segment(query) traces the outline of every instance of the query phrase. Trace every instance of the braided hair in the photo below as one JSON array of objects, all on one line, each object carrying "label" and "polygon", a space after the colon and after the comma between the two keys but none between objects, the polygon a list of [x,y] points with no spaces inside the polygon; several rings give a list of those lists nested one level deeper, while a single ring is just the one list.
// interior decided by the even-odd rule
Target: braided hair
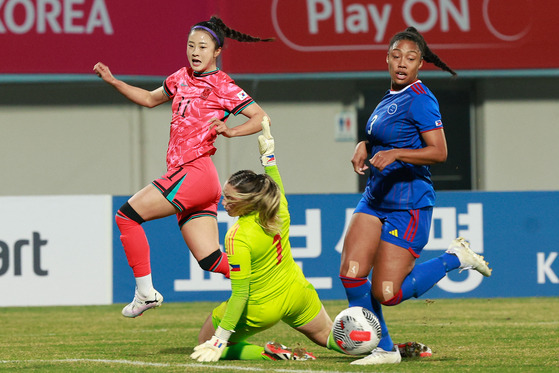
[{"label": "braided hair", "polygon": [[229,197],[229,213],[233,216],[243,216],[254,212],[258,213],[258,222],[263,229],[268,233],[279,233],[281,222],[278,215],[281,197],[281,192],[278,186],[270,176],[266,174],[257,174],[250,170],[241,170],[230,176],[226,183],[232,187],[233,191]]},{"label": "braided hair", "polygon": [[216,44],[216,48],[223,47],[224,43],[225,37],[242,42],[267,42],[274,41],[274,38],[266,38],[264,39],[239,32],[239,31],[229,28],[218,16],[212,16],[209,21],[203,21],[196,24],[190,30],[201,29],[207,31],[212,37]]},{"label": "braided hair", "polygon": [[400,32],[394,35],[390,41],[389,48],[392,48],[396,42],[403,40],[408,40],[414,42],[418,46],[421,53],[422,59],[429,63],[432,63],[439,68],[443,70],[448,72],[454,76],[458,74],[445,63],[435,54],[431,51],[422,35],[418,32],[416,28],[412,27],[408,27],[405,31]]}]

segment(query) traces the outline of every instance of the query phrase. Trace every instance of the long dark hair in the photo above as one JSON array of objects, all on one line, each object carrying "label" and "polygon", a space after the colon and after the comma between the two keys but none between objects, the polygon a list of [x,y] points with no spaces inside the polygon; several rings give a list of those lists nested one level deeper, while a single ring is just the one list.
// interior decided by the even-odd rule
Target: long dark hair
[{"label": "long dark hair", "polygon": [[434,53],[431,50],[428,46],[423,36],[418,32],[416,28],[412,27],[408,27],[407,29],[394,35],[390,41],[389,48],[390,50],[396,42],[403,40],[408,40],[416,43],[420,50],[422,58],[428,63],[432,63],[439,68],[443,70],[448,72],[454,76],[458,74],[453,70],[445,63]]},{"label": "long dark hair", "polygon": [[212,16],[209,21],[203,21],[196,24],[191,28],[191,32],[194,29],[201,29],[209,32],[216,44],[216,48],[223,47],[224,43],[225,37],[242,42],[267,42],[274,41],[274,38],[266,38],[264,39],[246,34],[240,32],[229,27],[217,16]]}]

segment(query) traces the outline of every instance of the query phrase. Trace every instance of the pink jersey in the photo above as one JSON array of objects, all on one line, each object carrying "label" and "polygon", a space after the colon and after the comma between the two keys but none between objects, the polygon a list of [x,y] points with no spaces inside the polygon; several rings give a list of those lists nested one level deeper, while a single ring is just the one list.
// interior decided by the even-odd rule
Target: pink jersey
[{"label": "pink jersey", "polygon": [[172,100],[172,117],[170,129],[170,136],[167,154],[167,169],[174,168],[191,161],[205,154],[213,155],[216,151],[214,145],[217,135],[215,129],[209,129],[211,119],[217,118],[225,122],[231,113],[236,115],[254,102],[227,74],[219,70],[203,73],[194,72],[191,68],[184,67],[165,79],[163,85],[164,91]]}]

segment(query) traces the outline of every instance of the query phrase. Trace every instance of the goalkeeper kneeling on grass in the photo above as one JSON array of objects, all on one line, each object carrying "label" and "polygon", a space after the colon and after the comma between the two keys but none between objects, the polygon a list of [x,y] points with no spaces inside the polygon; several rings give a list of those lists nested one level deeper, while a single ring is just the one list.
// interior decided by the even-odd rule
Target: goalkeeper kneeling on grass
[{"label": "goalkeeper kneeling on grass", "polygon": [[276,324],[281,320],[305,335],[316,344],[341,351],[329,336],[332,326],[332,321],[323,306],[314,287],[306,280],[300,268],[293,260],[289,239],[290,216],[282,182],[274,155],[274,140],[270,132],[269,121],[266,116],[262,122],[263,134],[258,138],[262,164],[265,170],[264,175],[245,170],[236,172],[224,183],[222,204],[229,215],[240,218],[228,231],[225,238],[225,246],[230,265],[232,294],[229,300],[216,307],[205,322],[199,334],[199,344],[190,357],[201,362],[217,361],[221,359],[238,360],[302,360],[315,359],[314,355],[300,348],[292,349],[271,341],[263,347],[247,343],[247,338]]},{"label": "goalkeeper kneeling on grass", "polygon": [[302,348],[291,349],[279,343],[269,342],[263,347],[248,343],[247,338],[282,321],[303,334],[316,344],[343,353],[334,341],[331,331],[332,321],[322,304],[315,289],[306,279],[300,268],[293,260],[289,239],[290,216],[283,186],[274,155],[274,140],[271,135],[268,118],[264,117],[262,124],[263,134],[258,137],[261,160],[266,174],[257,174],[252,171],[239,171],[229,177],[223,188],[223,205],[228,214],[240,218],[228,231],[225,238],[225,246],[230,266],[232,294],[229,300],[216,307],[206,320],[199,334],[199,343],[190,357],[203,363],[221,360],[314,360],[316,356]]}]

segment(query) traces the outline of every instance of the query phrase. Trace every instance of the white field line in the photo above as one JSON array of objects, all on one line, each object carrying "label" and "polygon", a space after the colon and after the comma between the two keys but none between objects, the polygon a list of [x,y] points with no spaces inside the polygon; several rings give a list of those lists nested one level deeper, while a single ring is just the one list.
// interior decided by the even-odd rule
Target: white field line
[{"label": "white field line", "polygon": [[[318,373],[326,371],[306,369],[305,370],[291,369],[283,369],[247,367],[224,365],[220,365],[196,363],[189,364],[187,363],[182,364],[178,363],[153,363],[140,361],[122,360],[96,359],[56,359],[52,360],[40,359],[33,359],[29,360],[0,360],[0,364],[16,364],[39,363],[64,363],[87,362],[100,363],[117,364],[139,366],[162,367],[179,367],[204,368],[220,370],[239,371],[267,372],[292,373],[305,373],[314,372]],[[327,371],[329,373],[343,373],[336,371]]]}]

